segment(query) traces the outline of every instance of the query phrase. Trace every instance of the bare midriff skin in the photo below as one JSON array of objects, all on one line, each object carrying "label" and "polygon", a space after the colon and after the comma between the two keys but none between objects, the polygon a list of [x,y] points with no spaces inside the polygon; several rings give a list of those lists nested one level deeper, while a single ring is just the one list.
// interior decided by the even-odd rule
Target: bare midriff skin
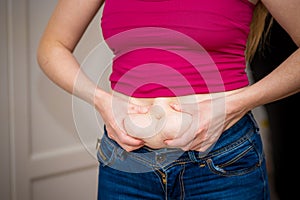
[{"label": "bare midriff skin", "polygon": [[[156,149],[159,148],[163,148],[167,147],[163,140],[175,138],[182,134],[190,128],[193,119],[191,114],[183,112],[179,112],[173,109],[169,104],[175,103],[182,104],[195,103],[204,101],[212,98],[212,94],[199,94],[176,97],[169,97],[147,98],[139,98],[129,97],[123,94],[114,91],[113,93],[116,97],[120,97],[127,100],[129,102],[137,105],[150,107],[148,113],[138,114],[128,114],[120,124],[124,127],[121,127],[130,135],[136,138],[142,139],[145,143],[145,146]],[[224,97],[238,90],[229,91],[222,93]]]}]

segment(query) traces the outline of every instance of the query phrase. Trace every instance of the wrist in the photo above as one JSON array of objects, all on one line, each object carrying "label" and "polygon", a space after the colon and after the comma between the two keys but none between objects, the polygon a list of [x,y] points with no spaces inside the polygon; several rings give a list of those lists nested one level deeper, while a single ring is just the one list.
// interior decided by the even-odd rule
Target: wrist
[{"label": "wrist", "polygon": [[97,108],[99,110],[101,110],[103,107],[103,102],[106,102],[104,101],[107,97],[108,93],[103,90],[99,88],[96,88],[94,93],[93,100],[93,106]]},{"label": "wrist", "polygon": [[246,87],[244,91],[240,94],[240,100],[242,103],[244,108],[248,111],[252,110],[262,105],[262,102],[265,97],[264,98],[264,93],[259,89],[261,88],[257,88],[256,85],[251,85],[247,87]]},{"label": "wrist", "polygon": [[227,101],[227,112],[232,113],[245,113],[253,109],[255,106],[253,102],[253,97],[250,96],[253,96],[250,91],[250,86],[247,87],[243,88],[236,91],[232,93],[228,96],[225,98],[227,98],[226,103]]}]

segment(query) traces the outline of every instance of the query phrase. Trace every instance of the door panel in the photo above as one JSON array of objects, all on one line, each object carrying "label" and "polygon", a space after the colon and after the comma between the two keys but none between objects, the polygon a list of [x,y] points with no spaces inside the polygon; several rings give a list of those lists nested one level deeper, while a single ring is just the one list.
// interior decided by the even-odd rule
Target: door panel
[{"label": "door panel", "polygon": [[[10,92],[12,97],[11,106],[9,112],[12,117],[11,123],[13,128],[10,132],[12,140],[11,147],[13,153],[11,160],[13,173],[12,180],[12,199],[21,200],[45,200],[50,199],[65,200],[96,199],[97,185],[97,174],[98,162],[86,149],[78,134],[73,117],[72,102],[72,96],[58,87],[53,83],[43,74],[36,61],[36,52],[38,43],[44,29],[57,1],[35,0],[7,0],[9,7],[8,16],[10,40],[8,49],[12,62],[10,63],[11,73],[10,81],[11,83]],[[80,43],[81,49],[76,50],[75,54],[79,61],[82,61],[89,52],[101,39],[100,31],[98,26],[101,13],[100,11]],[[91,138],[89,142],[95,146],[95,138]]]}]

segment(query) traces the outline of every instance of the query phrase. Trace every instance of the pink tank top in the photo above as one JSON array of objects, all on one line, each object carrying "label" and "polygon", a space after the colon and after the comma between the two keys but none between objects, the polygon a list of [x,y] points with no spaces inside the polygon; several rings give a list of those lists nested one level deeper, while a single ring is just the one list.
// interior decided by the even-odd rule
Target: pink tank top
[{"label": "pink tank top", "polygon": [[227,91],[247,86],[249,83],[246,71],[245,51],[254,5],[247,0],[106,0],[101,21],[101,25],[105,41],[114,54],[112,66],[112,72],[109,79],[114,90],[133,97],[167,97],[206,93]]}]

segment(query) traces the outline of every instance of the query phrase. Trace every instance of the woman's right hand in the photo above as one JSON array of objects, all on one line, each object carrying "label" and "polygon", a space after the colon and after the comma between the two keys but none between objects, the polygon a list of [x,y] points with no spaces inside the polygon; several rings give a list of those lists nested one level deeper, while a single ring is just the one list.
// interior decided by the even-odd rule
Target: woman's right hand
[{"label": "woman's right hand", "polygon": [[135,105],[121,98],[106,92],[102,90],[96,90],[95,94],[94,103],[95,107],[100,114],[105,124],[108,135],[108,137],[112,139],[118,143],[122,148],[129,152],[139,148],[144,145],[144,141],[140,139],[131,136],[127,134],[123,127],[123,122],[125,118],[128,114],[135,114],[133,113],[140,114],[148,112],[148,108],[144,106]]}]

